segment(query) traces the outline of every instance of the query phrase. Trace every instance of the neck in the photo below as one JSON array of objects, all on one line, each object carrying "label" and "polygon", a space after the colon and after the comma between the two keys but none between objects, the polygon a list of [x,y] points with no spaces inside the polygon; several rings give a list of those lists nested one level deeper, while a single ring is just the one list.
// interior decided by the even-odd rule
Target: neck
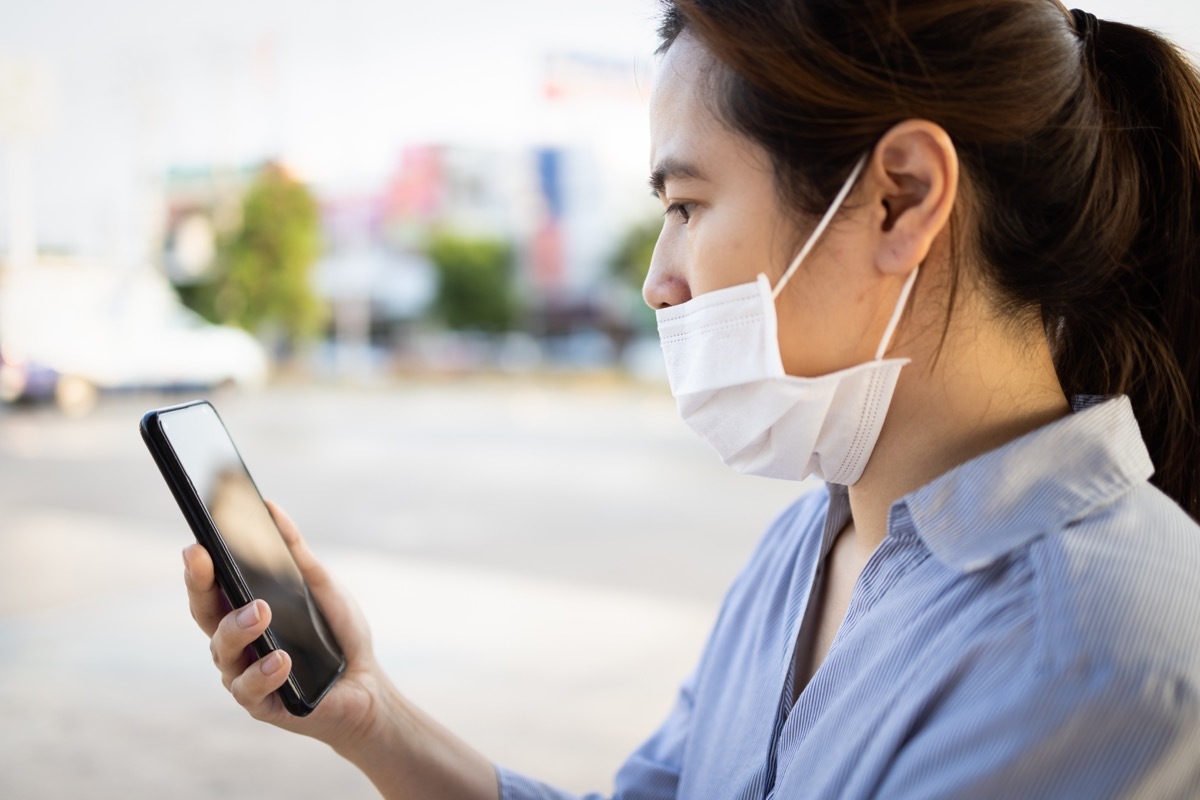
[{"label": "neck", "polygon": [[909,329],[924,332],[898,339],[891,355],[913,358],[902,373],[878,441],[860,481],[848,489],[853,521],[852,533],[861,552],[870,553],[886,538],[889,508],[898,499],[954,467],[1068,414],[1071,410],[1055,374],[1048,343],[1036,331],[1023,341],[1013,336],[1013,329],[986,313],[969,313],[969,309],[957,308],[943,340],[944,306],[939,314],[928,299],[914,304]]}]

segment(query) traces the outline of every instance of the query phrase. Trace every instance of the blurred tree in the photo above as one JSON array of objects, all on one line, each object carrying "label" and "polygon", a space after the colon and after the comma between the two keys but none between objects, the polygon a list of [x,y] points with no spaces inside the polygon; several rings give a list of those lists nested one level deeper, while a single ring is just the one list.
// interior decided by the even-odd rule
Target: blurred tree
[{"label": "blurred tree", "polygon": [[628,330],[614,337],[618,350],[622,350],[635,331],[652,332],[656,329],[655,315],[642,300],[642,290],[656,243],[662,227],[662,217],[652,217],[629,227],[619,241],[609,261],[610,273],[627,293],[624,300],[624,320]]},{"label": "blurred tree", "polygon": [[610,260],[611,274],[624,284],[640,291],[646,277],[655,245],[662,227],[662,218],[654,217],[629,227],[619,242]]},{"label": "blurred tree", "polygon": [[433,306],[436,315],[450,328],[458,330],[475,330],[491,333],[506,331],[512,328],[518,317],[519,309],[513,286],[513,252],[508,244],[498,240],[466,237],[443,231],[434,235],[428,247],[428,254],[437,271],[437,290]]},{"label": "blurred tree", "polygon": [[242,201],[241,225],[219,238],[214,280],[182,289],[184,302],[211,320],[236,325],[256,333],[274,332],[289,346],[320,331],[326,319],[326,309],[311,287],[310,274],[320,249],[318,204],[311,192],[277,165],[267,164],[249,187]]}]

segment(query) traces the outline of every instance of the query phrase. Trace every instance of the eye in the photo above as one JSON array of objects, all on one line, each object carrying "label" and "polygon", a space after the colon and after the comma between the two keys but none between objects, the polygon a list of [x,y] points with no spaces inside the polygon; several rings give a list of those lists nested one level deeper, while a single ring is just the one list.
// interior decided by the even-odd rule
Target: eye
[{"label": "eye", "polygon": [[689,203],[671,203],[667,208],[665,212],[665,216],[669,216],[676,215],[683,224],[687,224],[691,217],[693,204]]}]

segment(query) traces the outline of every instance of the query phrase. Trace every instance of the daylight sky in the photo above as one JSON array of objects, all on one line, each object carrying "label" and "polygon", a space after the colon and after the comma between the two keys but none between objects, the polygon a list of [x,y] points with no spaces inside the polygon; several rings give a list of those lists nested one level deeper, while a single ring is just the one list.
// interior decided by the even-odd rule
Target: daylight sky
[{"label": "daylight sky", "polygon": [[[636,95],[644,97],[653,60],[655,0],[335,0],[0,0],[0,62],[34,63],[48,77],[51,114],[32,147],[37,226],[42,244],[125,258],[136,252],[136,222],[145,212],[145,187],[167,167],[234,165],[269,156],[280,157],[301,176],[329,190],[368,191],[388,174],[405,144],[444,142],[498,148],[567,143],[589,135],[605,157],[629,170],[630,181],[644,182],[647,141],[644,104],[630,103],[586,117],[548,113],[540,94],[547,53],[581,54],[628,64]],[[1082,2],[1096,15],[1157,27],[1193,51],[1200,51],[1200,4],[1171,0]],[[5,240],[5,198],[0,191],[0,245]],[[0,186],[9,167],[0,148]]]},{"label": "daylight sky", "polygon": [[[126,257],[131,243],[113,242],[145,206],[144,186],[165,168],[244,164],[267,156],[280,157],[302,177],[332,191],[371,191],[391,172],[404,145],[436,142],[495,148],[563,144],[584,134],[568,115],[548,112],[542,94],[547,54],[575,54],[627,64],[632,98],[608,115],[597,147],[618,163],[628,163],[631,179],[644,184],[647,141],[644,104],[637,102],[653,60],[655,0],[510,0],[504,2],[405,0],[205,0],[196,3],[177,0],[0,0],[0,59],[35,64],[51,83],[51,116],[33,146],[38,232],[44,244]],[[8,166],[0,157],[0,179]],[[0,213],[0,241],[6,215]]]}]

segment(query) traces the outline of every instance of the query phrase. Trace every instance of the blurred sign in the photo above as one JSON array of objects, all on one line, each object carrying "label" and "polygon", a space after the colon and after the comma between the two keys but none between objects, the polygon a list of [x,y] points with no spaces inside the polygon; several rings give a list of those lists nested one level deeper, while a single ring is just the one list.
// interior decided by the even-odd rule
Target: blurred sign
[{"label": "blurred sign", "polygon": [[538,185],[543,211],[537,225],[532,244],[533,273],[536,285],[544,292],[559,288],[564,276],[564,260],[563,219],[565,211],[563,176],[563,152],[549,147],[537,151]]},{"label": "blurred sign", "polygon": [[641,104],[636,63],[629,61],[600,56],[572,53],[550,53],[546,59],[544,69],[545,78],[544,92],[547,99],[557,101],[575,101],[627,103]]}]

